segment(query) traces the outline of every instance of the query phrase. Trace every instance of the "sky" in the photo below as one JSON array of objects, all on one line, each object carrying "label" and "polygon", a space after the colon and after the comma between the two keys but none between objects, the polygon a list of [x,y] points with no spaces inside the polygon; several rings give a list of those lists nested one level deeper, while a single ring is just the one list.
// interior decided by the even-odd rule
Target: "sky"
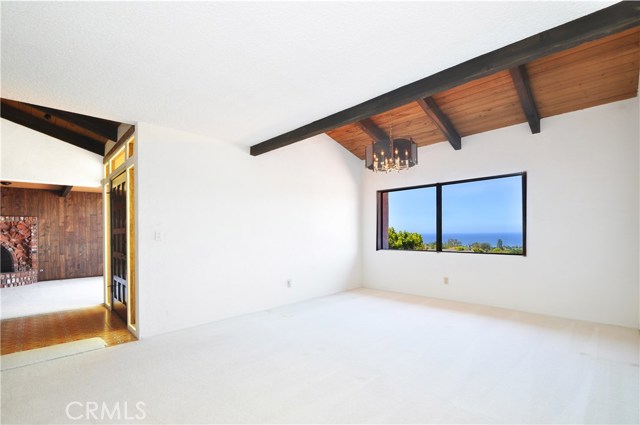
[{"label": "sky", "polygon": [[[450,185],[444,185],[442,190],[443,218],[443,234],[462,233],[522,233],[522,176],[511,177]],[[389,226],[399,230],[428,234],[436,234],[436,187],[389,192]]]}]

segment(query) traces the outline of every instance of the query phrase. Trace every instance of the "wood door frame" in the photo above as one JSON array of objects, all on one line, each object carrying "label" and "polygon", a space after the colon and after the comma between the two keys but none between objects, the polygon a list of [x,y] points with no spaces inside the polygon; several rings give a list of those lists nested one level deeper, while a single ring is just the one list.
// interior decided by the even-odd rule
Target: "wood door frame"
[{"label": "wood door frame", "polygon": [[136,247],[137,236],[135,202],[136,197],[135,186],[135,166],[136,162],[135,153],[137,149],[134,135],[130,135],[127,141],[123,143],[119,149],[105,158],[103,186],[104,224],[105,240],[104,255],[104,304],[108,309],[113,310],[111,295],[112,266],[111,257],[111,190],[115,183],[123,179],[126,183],[126,200],[127,266],[127,327],[132,334],[139,338],[138,325],[138,312],[136,256],[137,252]]}]

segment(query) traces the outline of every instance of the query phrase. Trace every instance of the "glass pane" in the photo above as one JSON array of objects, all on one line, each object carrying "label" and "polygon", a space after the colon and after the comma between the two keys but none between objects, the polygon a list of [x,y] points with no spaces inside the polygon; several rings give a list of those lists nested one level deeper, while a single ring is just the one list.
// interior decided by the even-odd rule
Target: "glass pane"
[{"label": "glass pane", "polygon": [[442,238],[444,251],[484,252],[489,253],[522,254],[523,250],[522,179],[521,175],[510,177],[447,185],[442,186]]},{"label": "glass pane", "polygon": [[125,153],[124,149],[122,149],[111,159],[110,164],[111,162],[110,166],[112,171],[116,170],[119,166],[125,162]]},{"label": "glass pane", "polygon": [[436,187],[423,188],[388,192],[389,236],[389,249],[424,250],[436,250]]}]

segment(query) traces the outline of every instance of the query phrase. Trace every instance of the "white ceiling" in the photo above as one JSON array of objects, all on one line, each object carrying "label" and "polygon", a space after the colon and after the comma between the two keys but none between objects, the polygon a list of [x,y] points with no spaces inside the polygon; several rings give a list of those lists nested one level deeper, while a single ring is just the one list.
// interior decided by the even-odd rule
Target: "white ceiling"
[{"label": "white ceiling", "polygon": [[155,2],[135,3],[113,2],[1,2],[1,88],[3,97],[125,122],[149,122],[249,146],[505,45],[608,6],[613,2],[391,2]]}]

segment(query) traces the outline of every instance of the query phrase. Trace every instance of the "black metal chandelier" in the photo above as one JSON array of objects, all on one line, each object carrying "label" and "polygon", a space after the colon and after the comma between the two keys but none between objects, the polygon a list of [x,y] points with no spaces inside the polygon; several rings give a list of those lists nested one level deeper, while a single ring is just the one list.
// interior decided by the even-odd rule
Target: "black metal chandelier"
[{"label": "black metal chandelier", "polygon": [[366,147],[365,154],[365,167],[375,172],[386,172],[406,170],[418,164],[417,144],[411,139],[402,138],[396,139],[386,138],[388,139],[379,140]]}]

